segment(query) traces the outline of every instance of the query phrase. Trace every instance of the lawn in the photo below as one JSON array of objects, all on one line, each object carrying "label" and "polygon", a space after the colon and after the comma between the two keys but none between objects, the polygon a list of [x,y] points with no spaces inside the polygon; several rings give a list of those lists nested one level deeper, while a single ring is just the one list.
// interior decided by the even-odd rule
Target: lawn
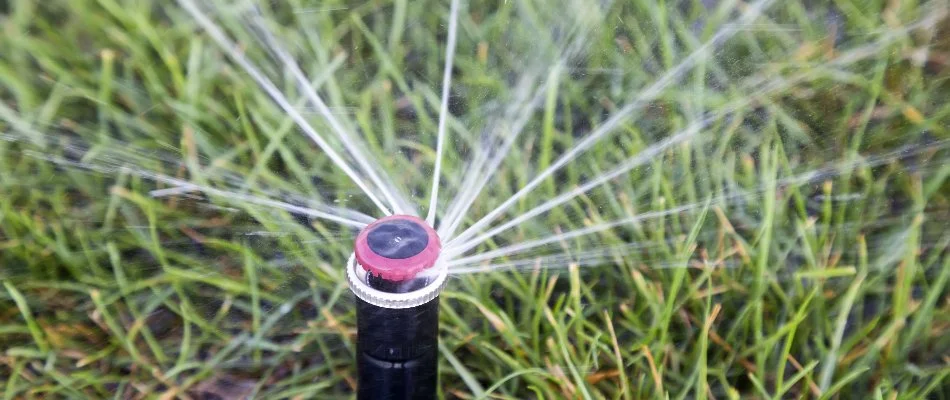
[{"label": "lawn", "polygon": [[[443,398],[557,399],[724,398],[950,398],[950,5],[947,1],[881,0],[790,1],[698,0],[460,0],[435,224],[459,223],[442,241],[471,244],[450,268],[450,280],[441,297],[439,388]],[[342,276],[357,228],[333,219],[381,218],[384,192],[365,170],[358,172],[377,202],[334,159],[359,166],[359,148],[389,187],[426,216],[436,161],[452,1],[366,0],[204,1],[128,0],[0,0],[0,379],[5,399],[100,398],[218,399],[350,398],[356,389],[354,297]],[[270,93],[255,80],[255,73],[272,84]]]}]

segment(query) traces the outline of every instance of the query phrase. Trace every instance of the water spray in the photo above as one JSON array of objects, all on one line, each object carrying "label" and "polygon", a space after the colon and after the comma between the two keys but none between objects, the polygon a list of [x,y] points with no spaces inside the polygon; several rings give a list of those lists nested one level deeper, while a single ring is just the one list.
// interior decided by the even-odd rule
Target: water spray
[{"label": "water spray", "polygon": [[413,216],[393,215],[378,220],[364,228],[356,238],[354,252],[347,265],[346,275],[350,288],[357,297],[357,329],[358,399],[436,399],[439,297],[447,277],[447,267],[437,264],[442,245],[437,234],[424,220]]}]

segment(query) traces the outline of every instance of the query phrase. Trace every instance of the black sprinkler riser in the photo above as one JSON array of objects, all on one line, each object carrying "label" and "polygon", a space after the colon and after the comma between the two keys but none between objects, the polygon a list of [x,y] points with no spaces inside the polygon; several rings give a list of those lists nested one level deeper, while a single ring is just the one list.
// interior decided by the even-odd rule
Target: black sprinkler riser
[{"label": "black sprinkler riser", "polygon": [[436,298],[426,303],[410,308],[396,309],[379,307],[357,298],[357,314],[358,336],[357,342],[358,362],[358,400],[421,400],[436,399],[438,371],[438,330],[439,298]]}]

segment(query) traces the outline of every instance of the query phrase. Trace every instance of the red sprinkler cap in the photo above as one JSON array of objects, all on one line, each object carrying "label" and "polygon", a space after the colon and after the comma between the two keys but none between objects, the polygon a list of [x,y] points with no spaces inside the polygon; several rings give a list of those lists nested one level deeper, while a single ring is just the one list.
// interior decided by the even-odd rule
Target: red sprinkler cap
[{"label": "red sprinkler cap", "polygon": [[413,278],[420,272],[433,266],[437,260],[441,249],[441,243],[437,234],[425,221],[417,217],[406,215],[392,215],[378,220],[364,228],[357,237],[354,245],[356,260],[365,270],[374,275],[390,281],[403,281]]}]

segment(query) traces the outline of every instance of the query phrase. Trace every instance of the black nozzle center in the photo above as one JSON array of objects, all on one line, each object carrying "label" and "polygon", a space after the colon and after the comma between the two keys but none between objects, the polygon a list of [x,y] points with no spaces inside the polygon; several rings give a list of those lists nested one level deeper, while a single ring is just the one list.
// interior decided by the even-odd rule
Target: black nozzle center
[{"label": "black nozzle center", "polygon": [[383,257],[391,259],[404,259],[412,257],[422,252],[428,244],[429,239],[428,234],[424,227],[415,222],[407,220],[392,220],[377,224],[367,236],[367,244],[373,252]]}]

